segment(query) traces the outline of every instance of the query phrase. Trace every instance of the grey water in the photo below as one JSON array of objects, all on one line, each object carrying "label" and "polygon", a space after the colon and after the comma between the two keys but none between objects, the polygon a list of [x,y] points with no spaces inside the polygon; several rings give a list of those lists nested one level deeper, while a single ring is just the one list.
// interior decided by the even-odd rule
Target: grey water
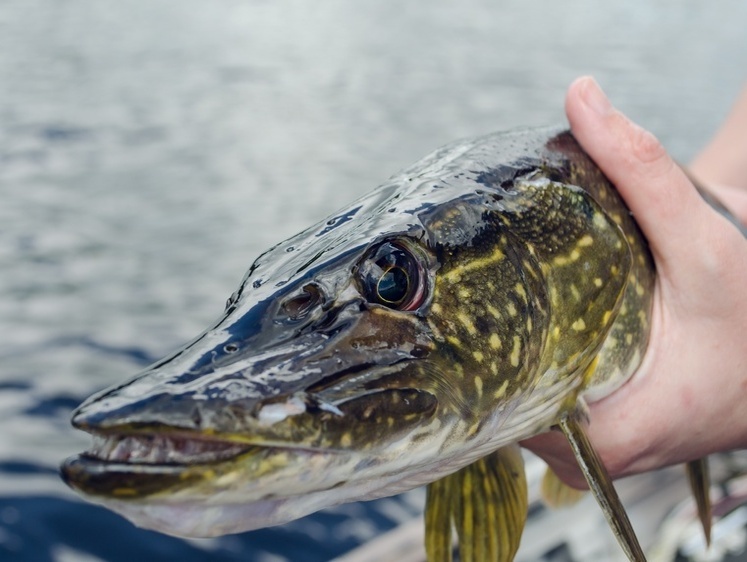
[{"label": "grey water", "polygon": [[264,249],[329,214],[436,147],[457,138],[516,127],[562,123],[564,89],[577,75],[594,73],[617,105],[654,133],[684,163],[710,138],[747,76],[747,1],[596,2],[589,0],[550,2],[508,0],[404,2],[372,0],[318,2],[245,0],[195,1],[1,0],[0,5],[0,560],[27,561],[325,561],[418,514],[419,494],[331,509],[285,526],[207,541],[185,541],[138,529],[112,513],[78,500],[57,477],[58,462],[88,446],[88,438],[69,427],[70,411],[90,393],[124,379],[197,334],[216,317],[253,259]]}]

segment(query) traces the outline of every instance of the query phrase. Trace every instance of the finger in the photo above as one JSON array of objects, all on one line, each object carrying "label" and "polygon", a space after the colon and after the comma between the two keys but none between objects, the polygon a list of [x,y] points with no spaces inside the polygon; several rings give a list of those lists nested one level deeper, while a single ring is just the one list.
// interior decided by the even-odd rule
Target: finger
[{"label": "finger", "polygon": [[705,222],[696,216],[703,213],[703,201],[686,175],[674,162],[653,135],[635,124],[613,107],[595,81],[588,76],[577,80],[570,86],[566,100],[566,112],[574,135],[584,149],[617,187],[651,244],[659,263],[675,262],[692,251],[691,239],[705,233],[692,231],[703,227]]}]

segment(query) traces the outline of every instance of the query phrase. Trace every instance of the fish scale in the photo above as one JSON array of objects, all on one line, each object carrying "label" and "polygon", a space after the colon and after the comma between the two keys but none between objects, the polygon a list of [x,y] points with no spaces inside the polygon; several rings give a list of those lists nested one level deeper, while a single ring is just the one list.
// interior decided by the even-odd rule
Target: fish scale
[{"label": "fish scale", "polygon": [[[327,506],[390,495],[429,482],[426,512],[426,543],[430,562],[450,561],[452,531],[456,532],[463,562],[509,561],[515,555],[526,515],[526,483],[517,442],[555,427],[564,431],[590,485],[629,559],[643,560],[643,554],[607,474],[585,436],[585,399],[605,397],[627,381],[646,350],[655,270],[644,238],[612,185],[566,130],[540,129],[495,134],[457,142],[438,150],[340,211],[259,256],[215,324],[182,349],[124,383],[91,397],[74,412],[73,425],[94,435],[96,446],[62,464],[63,478],[83,495],[124,515],[138,525],[181,536],[213,536],[283,523]],[[703,498],[708,471],[700,470],[694,480],[695,493]],[[550,474],[547,490],[563,490]]]}]

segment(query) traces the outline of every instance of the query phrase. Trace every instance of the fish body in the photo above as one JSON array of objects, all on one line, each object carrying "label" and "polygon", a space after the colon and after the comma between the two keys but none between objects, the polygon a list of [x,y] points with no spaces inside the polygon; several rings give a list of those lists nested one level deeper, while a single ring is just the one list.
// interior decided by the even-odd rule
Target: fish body
[{"label": "fish body", "polygon": [[[389,495],[461,474],[461,491],[474,466],[477,479],[513,489],[524,473],[511,445],[575,418],[585,402],[606,396],[626,381],[637,367],[646,349],[655,271],[646,242],[617,192],[567,130],[533,129],[491,135],[448,144],[334,215],[267,251],[254,262],[217,322],[185,347],[126,382],[91,397],[74,412],[73,424],[95,436],[93,448],[63,464],[63,477],[75,489],[145,527],[180,536],[213,536],[283,523],[330,505]],[[449,512],[454,485],[433,489],[429,536],[444,537],[465,513]],[[510,559],[514,553],[488,554],[498,548],[491,543],[473,560]],[[438,540],[428,551],[432,559],[446,559]],[[523,525],[525,506],[507,518]]]}]

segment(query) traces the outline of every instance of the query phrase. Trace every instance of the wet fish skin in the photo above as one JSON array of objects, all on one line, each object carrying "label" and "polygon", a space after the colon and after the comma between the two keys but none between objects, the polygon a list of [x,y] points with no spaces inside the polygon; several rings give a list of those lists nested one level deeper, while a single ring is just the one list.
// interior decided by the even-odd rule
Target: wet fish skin
[{"label": "wet fish skin", "polygon": [[[393,494],[443,477],[502,448],[551,428],[585,400],[605,396],[623,384],[639,364],[646,346],[655,271],[645,240],[616,191],[566,130],[544,129],[509,132],[461,141],[438,150],[325,221],[272,248],[256,260],[216,324],[179,351],[123,384],[89,398],[74,414],[73,425],[103,438],[106,443],[63,464],[66,482],[92,499],[124,514],[139,525],[178,535],[210,536],[281,523],[329,505]],[[409,285],[401,303],[379,298],[382,279],[391,270]],[[173,451],[171,463],[147,448],[166,444]]]}]

